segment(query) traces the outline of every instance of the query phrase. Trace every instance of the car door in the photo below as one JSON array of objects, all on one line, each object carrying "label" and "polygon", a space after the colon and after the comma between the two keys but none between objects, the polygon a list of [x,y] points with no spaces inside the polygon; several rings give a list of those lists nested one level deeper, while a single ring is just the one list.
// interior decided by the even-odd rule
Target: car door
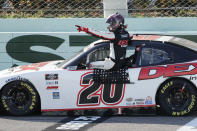
[{"label": "car door", "polygon": [[160,77],[153,79],[151,77],[156,75],[159,70],[155,70],[154,67],[159,65],[163,65],[167,64],[171,62],[171,60],[170,56],[168,52],[166,52],[165,46],[163,43],[159,42],[153,42],[147,41],[143,43],[145,44],[138,47],[137,48],[138,53],[137,54],[137,59],[134,67],[130,68],[129,67],[129,71],[130,81],[133,83],[128,90],[129,94],[127,94],[127,98],[131,97],[135,100],[132,104],[137,106],[139,107],[154,106],[155,104],[155,97],[157,90],[159,86],[166,78]]},{"label": "car door", "polygon": [[[77,65],[78,65],[78,71],[83,72],[80,77],[81,77],[80,82],[80,86],[83,87],[78,93],[77,103],[77,107],[82,108],[86,107],[90,108],[95,107],[93,108],[102,107],[107,107],[111,106],[116,107],[129,106],[133,106],[127,102],[126,98],[127,99],[133,98],[130,92],[133,92],[132,89],[136,85],[134,85],[131,80],[131,83],[123,83],[125,82],[113,84],[109,82],[111,78],[109,77],[113,77],[114,80],[114,76],[108,74],[112,73],[111,71],[97,70],[96,69],[92,70],[89,69],[89,65],[91,62],[100,61],[104,61],[109,55],[109,45],[108,45],[97,48],[89,53],[82,59],[80,59]],[[134,71],[136,70],[132,68],[132,67],[136,65],[136,52],[135,47],[131,46],[127,46],[126,56],[126,60],[125,67],[130,68]],[[107,77],[103,79],[107,79],[107,82],[102,83],[98,83],[94,80],[93,80],[95,73],[96,75],[95,71],[99,71],[99,75],[107,76]],[[81,69],[82,66],[80,65],[86,65],[85,69]],[[116,74],[120,75],[121,74],[116,72],[115,76]],[[128,70],[125,71],[128,72]],[[135,76],[130,76],[133,77]]]}]

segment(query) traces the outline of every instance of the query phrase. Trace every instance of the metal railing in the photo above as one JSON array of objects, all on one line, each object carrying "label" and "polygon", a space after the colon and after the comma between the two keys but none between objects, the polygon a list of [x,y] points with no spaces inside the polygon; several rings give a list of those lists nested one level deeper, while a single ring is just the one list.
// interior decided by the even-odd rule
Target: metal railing
[{"label": "metal railing", "polygon": [[[103,4],[103,0],[0,0],[0,17],[3,18],[21,18],[34,17],[38,18],[43,17],[48,17],[52,18],[56,17],[61,18],[69,18],[67,17],[75,18],[79,18],[86,17],[93,18],[98,17],[102,18],[104,13]],[[197,0],[128,0],[128,12],[130,17],[196,17],[197,15]]]}]

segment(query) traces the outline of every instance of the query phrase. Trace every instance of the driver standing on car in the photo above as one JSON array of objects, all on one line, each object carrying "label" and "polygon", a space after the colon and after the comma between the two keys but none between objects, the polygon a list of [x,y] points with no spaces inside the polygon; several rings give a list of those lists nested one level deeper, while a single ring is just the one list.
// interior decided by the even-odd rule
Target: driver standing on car
[{"label": "driver standing on car", "polygon": [[133,37],[133,36],[128,33],[125,29],[126,29],[126,26],[124,24],[124,17],[118,13],[117,13],[108,17],[106,21],[109,25],[108,28],[110,32],[109,33],[98,31],[88,28],[82,27],[78,25],[75,26],[78,27],[78,32],[83,31],[94,36],[107,40],[110,40],[110,51],[109,58],[105,58],[105,61],[101,61],[91,62],[90,64],[90,68],[94,69],[115,70],[123,68],[125,65],[126,47],[127,47],[129,42]]}]

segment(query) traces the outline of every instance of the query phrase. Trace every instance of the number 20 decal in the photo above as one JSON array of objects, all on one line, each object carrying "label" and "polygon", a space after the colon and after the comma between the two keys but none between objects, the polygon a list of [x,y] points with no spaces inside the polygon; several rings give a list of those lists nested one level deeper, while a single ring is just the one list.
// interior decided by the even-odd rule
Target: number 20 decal
[{"label": "number 20 decal", "polygon": [[77,101],[77,106],[95,106],[100,105],[100,101],[101,102],[106,105],[115,105],[119,104],[122,100],[124,96],[125,90],[125,84],[103,84],[95,83],[93,80],[93,72],[89,72],[87,73],[86,73],[81,76],[80,84],[81,85],[79,86],[84,87],[79,91]]}]

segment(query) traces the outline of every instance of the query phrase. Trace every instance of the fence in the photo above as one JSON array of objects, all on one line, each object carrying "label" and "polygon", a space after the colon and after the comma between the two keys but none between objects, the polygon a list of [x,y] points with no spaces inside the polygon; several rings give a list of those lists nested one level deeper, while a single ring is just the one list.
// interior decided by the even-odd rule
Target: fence
[{"label": "fence", "polygon": [[[3,18],[21,18],[34,17],[38,18],[43,17],[48,17],[69,18],[67,17],[75,18],[88,17],[95,18],[102,18],[103,16],[103,1],[101,0],[0,0],[0,17]],[[163,17],[167,16],[180,17],[196,17],[197,15],[197,0],[128,0],[128,12],[130,17]]]},{"label": "fence", "polygon": [[103,5],[101,1],[102,0],[0,0],[0,10],[1,14],[0,17],[61,17],[87,17],[103,17]]},{"label": "fence", "polygon": [[129,0],[128,3],[128,9],[130,16],[134,16],[136,17],[140,16],[147,17],[172,17],[170,16],[177,17],[196,17],[197,15],[197,0]]}]

